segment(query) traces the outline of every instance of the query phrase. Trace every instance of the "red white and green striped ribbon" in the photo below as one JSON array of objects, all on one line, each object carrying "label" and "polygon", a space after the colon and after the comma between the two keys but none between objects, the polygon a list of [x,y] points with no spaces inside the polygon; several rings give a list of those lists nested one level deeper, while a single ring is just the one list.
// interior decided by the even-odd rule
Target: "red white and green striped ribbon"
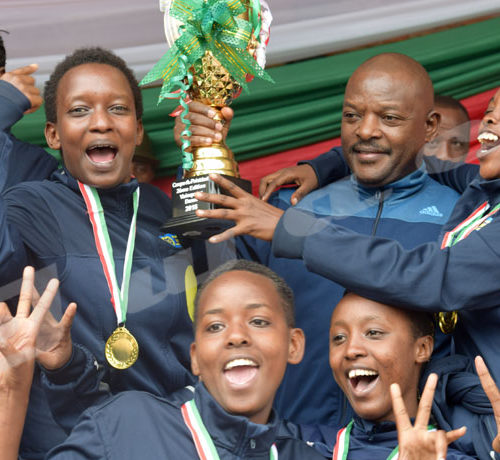
[{"label": "red white and green striped ribbon", "polygon": [[[350,439],[350,435],[353,425],[354,421],[352,419],[347,426],[343,428],[337,433],[337,437],[335,446],[333,454],[333,460],[346,460],[348,455]],[[387,460],[397,460],[399,455],[399,449],[397,445],[391,452],[387,458]],[[433,425],[429,425],[427,429],[430,431],[435,431],[436,427]]]},{"label": "red white and green striped ribbon", "polygon": [[500,207],[499,203],[487,214],[485,214],[488,210],[490,206],[488,202],[484,202],[481,206],[471,213],[464,221],[459,224],[452,230],[446,233],[442,242],[441,249],[452,246],[468,236],[475,230],[479,228],[486,220],[499,211]]},{"label": "red white and green striped ribbon", "polygon": [[[205,426],[194,400],[190,400],[181,406],[181,412],[185,423],[191,433],[196,449],[201,460],[219,460],[219,456],[212,439]],[[275,444],[272,444],[270,451],[270,460],[278,460],[278,452]]]},{"label": "red white and green striped ribbon", "polygon": [[125,323],[128,304],[128,295],[136,233],[136,225],[140,191],[138,186],[133,195],[133,214],[130,226],[124,262],[121,289],[118,285],[112,247],[102,206],[98,192],[94,187],[91,187],[78,181],[79,188],[84,199],[92,226],[96,246],[111,296],[111,302],[115,311],[118,325]]}]

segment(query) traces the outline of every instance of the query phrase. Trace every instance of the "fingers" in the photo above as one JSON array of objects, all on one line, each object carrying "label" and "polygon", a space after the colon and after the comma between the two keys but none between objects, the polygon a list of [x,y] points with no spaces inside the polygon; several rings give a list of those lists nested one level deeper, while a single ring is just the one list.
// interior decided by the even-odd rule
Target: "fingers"
[{"label": "fingers", "polygon": [[32,314],[32,319],[37,323],[41,324],[43,318],[49,309],[56,294],[59,286],[59,281],[56,279],[51,279],[48,283],[37,304]]},{"label": "fingers", "polygon": [[285,168],[268,175],[262,178],[259,185],[259,195],[262,200],[267,201],[274,190],[275,190],[282,185],[289,184],[294,182],[295,176],[289,173],[289,168]]},{"label": "fingers", "polygon": [[[191,122],[190,130],[191,134],[190,141],[192,146],[208,146],[215,142],[219,142],[223,139],[224,123],[227,121],[215,119],[217,112],[211,107],[196,101],[189,102],[189,113],[186,118]],[[174,136],[178,145],[182,144],[182,131],[186,128],[179,115],[175,119]],[[223,112],[229,117],[229,122],[232,117],[232,109]]]},{"label": "fingers", "polygon": [[465,435],[466,431],[466,427],[464,425],[463,427],[447,432],[446,433],[446,440],[447,444],[453,443],[461,437]]},{"label": "fingers", "polygon": [[417,414],[415,422],[415,427],[423,428],[427,427],[432,407],[433,398],[437,384],[438,378],[437,374],[432,373],[429,376],[425,385],[424,390],[419,403]]},{"label": "fingers", "polygon": [[500,436],[496,435],[498,436],[493,440],[492,444],[492,448],[493,448],[495,452],[499,452],[500,454]]},{"label": "fingers", "polygon": [[241,198],[247,196],[253,196],[247,192],[239,187],[234,183],[229,180],[218,174],[209,174],[210,179],[219,185],[228,192],[230,193],[230,195],[236,198]]},{"label": "fingers", "polygon": [[211,243],[215,244],[228,240],[237,236],[238,236],[239,232],[236,231],[236,227],[232,227],[219,234],[215,235],[214,235],[207,240]]},{"label": "fingers", "polygon": [[0,302],[0,325],[4,324],[12,319],[12,316],[9,309],[7,304],[4,302]]},{"label": "fingers", "polygon": [[491,376],[483,359],[479,355],[475,359],[475,366],[483,388],[491,403],[496,416],[500,416],[500,392],[496,384]]},{"label": "fingers", "polygon": [[77,308],[77,304],[73,302],[68,305],[68,306],[60,322],[61,325],[65,331],[70,331],[72,326],[73,321],[76,314]]},{"label": "fingers", "polygon": [[399,433],[410,430],[413,428],[405,406],[404,402],[399,385],[396,382],[390,385],[390,390],[396,424],[397,429]]},{"label": "fingers", "polygon": [[22,67],[14,69],[8,72],[9,73],[16,75],[29,75],[33,73],[37,70],[38,70],[38,64],[34,63],[29,65]]},{"label": "fingers", "polygon": [[302,183],[292,195],[290,200],[292,205],[295,205],[300,201],[313,190],[318,186],[313,186],[313,184],[305,182],[306,183]]},{"label": "fingers", "polygon": [[24,270],[18,303],[16,317],[26,318],[30,315],[32,303],[33,296],[34,280],[34,267],[27,266]]},{"label": "fingers", "polygon": [[1,79],[10,83],[26,96],[30,103],[31,108],[24,113],[29,113],[33,112],[39,108],[43,101],[39,90],[35,85],[35,79],[30,75],[38,69],[38,64],[31,64],[31,65],[23,67],[7,72],[0,77]]},{"label": "fingers", "polygon": [[446,434],[443,430],[439,430],[433,434],[435,434],[435,442],[436,460],[444,460],[446,459],[448,443],[447,444]]}]

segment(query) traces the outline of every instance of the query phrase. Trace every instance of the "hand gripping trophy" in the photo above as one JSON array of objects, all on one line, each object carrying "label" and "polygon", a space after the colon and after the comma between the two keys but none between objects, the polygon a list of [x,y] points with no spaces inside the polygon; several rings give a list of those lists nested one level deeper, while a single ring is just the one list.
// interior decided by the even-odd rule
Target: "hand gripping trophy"
[{"label": "hand gripping trophy", "polygon": [[[233,224],[228,221],[200,218],[195,215],[196,209],[210,209],[214,205],[200,202],[194,198],[194,192],[225,193],[207,175],[211,173],[222,174],[249,192],[251,188],[250,182],[239,177],[238,166],[231,151],[223,140],[208,147],[193,147],[189,154],[189,122],[185,117],[188,112],[187,96],[212,107],[216,112],[215,120],[222,122],[221,108],[230,104],[247,86],[247,82],[256,76],[272,82],[271,78],[263,69],[265,62],[265,49],[268,41],[270,25],[272,18],[267,4],[262,0],[160,0],[160,8],[164,13],[164,29],[170,49],[144,78],[140,84],[146,84],[161,78],[164,82],[158,99],[178,97],[184,110],[181,118],[186,126],[183,136],[183,179],[172,184],[173,217],[166,222],[162,229],[178,236],[181,241],[191,238],[207,238],[224,230]],[[181,89],[179,95],[172,92],[177,87]]]}]

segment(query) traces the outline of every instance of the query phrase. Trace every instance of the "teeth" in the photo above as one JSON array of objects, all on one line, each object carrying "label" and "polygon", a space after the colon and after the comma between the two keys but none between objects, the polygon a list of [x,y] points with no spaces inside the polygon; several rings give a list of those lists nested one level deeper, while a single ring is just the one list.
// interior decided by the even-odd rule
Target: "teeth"
[{"label": "teeth", "polygon": [[241,359],[235,359],[226,364],[224,370],[229,370],[236,367],[243,366],[257,366],[257,365],[253,360],[240,358]]},{"label": "teeth", "polygon": [[496,135],[492,133],[488,132],[484,132],[480,134],[477,139],[482,144],[484,143],[497,142],[499,139],[500,138]]},{"label": "teeth", "polygon": [[98,149],[106,148],[109,149],[113,149],[114,147],[110,145],[96,145],[92,146],[89,150]]},{"label": "teeth", "polygon": [[349,370],[348,376],[349,378],[353,378],[363,376],[376,376],[379,374],[376,372],[371,370],[363,369],[355,369],[350,371]]}]

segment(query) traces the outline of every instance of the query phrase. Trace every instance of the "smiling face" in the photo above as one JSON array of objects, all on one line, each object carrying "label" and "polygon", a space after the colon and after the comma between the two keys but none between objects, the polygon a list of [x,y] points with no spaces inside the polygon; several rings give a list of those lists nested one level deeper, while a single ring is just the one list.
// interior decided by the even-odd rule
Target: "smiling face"
[{"label": "smiling face", "polygon": [[406,176],[417,168],[417,155],[425,142],[432,139],[437,129],[439,116],[432,110],[432,86],[425,73],[416,62],[405,56],[395,55],[381,55],[365,63],[354,72],[347,85],[344,99],[341,129],[342,146],[345,157],[351,169],[360,183],[369,186],[382,186]]},{"label": "smiling face", "polygon": [[390,385],[395,382],[400,385],[405,404],[410,416],[415,416],[417,407],[417,387],[422,363],[429,360],[432,352],[433,340],[428,334],[417,339],[406,312],[349,293],[339,303],[332,314],[330,333],[330,363],[335,379],[347,397],[355,412],[362,418],[376,422],[385,421],[394,421],[390,391]]},{"label": "smiling face", "polygon": [[489,180],[493,179],[500,178],[500,90],[498,90],[493,98],[490,102],[480,125],[478,139],[481,143],[481,147],[477,154],[480,162],[480,175],[484,178]]},{"label": "smiling face", "polygon": [[70,173],[77,179],[86,184],[102,188],[108,188],[130,181],[130,165],[136,146],[141,143],[143,134],[142,122],[137,120],[133,95],[129,82],[120,70],[110,65],[91,63],[74,67],[64,74],[58,85],[56,103],[58,120],[54,123],[48,122],[45,129],[46,138],[50,148],[61,151],[65,165]]},{"label": "smiling face", "polygon": [[437,157],[442,160],[457,162],[464,161],[469,149],[469,134],[470,126],[469,121],[465,114],[459,109],[436,105],[436,111],[441,115],[441,119],[438,132],[435,138],[430,142],[425,145],[424,154]]},{"label": "smiling face", "polygon": [[202,292],[198,305],[195,340],[191,347],[192,370],[195,375],[199,376],[210,393],[227,412],[246,416],[253,422],[263,424],[267,423],[276,391],[283,377],[288,362],[294,364],[300,362],[304,348],[304,338],[302,330],[288,327],[281,299],[272,282],[264,276],[259,274],[239,270],[224,273],[211,282]]}]

